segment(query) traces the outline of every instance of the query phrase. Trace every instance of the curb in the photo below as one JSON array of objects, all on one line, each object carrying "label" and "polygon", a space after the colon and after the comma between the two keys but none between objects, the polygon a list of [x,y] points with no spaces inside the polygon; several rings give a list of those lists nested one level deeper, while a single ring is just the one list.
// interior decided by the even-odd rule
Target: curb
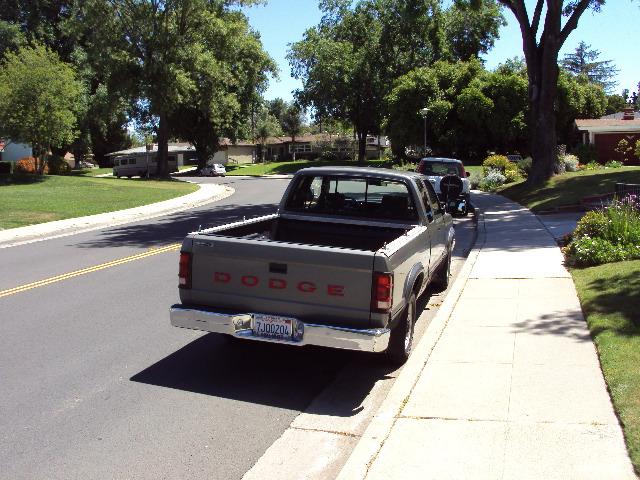
[{"label": "curb", "polygon": [[0,249],[12,247],[97,230],[104,228],[127,224],[171,214],[198,207],[221,200],[230,196],[236,191],[232,187],[225,186],[201,184],[198,190],[189,194],[163,201],[128,209],[44,223],[4,230],[0,230]]},{"label": "curb", "polygon": [[486,233],[484,227],[484,217],[476,207],[475,212],[478,217],[477,221],[481,226],[477,233],[476,241],[457,278],[438,312],[427,329],[424,335],[402,370],[388,394],[337,477],[337,480],[344,480],[365,479],[368,474],[370,468],[377,458],[396,421],[401,414],[422,373],[425,368],[433,350],[440,339],[448,323],[454,309],[465,287],[477,258],[485,243]]}]

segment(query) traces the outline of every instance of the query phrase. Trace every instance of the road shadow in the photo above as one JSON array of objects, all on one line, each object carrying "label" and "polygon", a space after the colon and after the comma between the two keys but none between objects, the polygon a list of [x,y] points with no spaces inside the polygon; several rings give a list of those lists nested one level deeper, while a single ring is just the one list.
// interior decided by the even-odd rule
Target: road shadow
[{"label": "road shadow", "polygon": [[130,381],[251,403],[293,410],[303,411],[319,393],[329,386],[344,367],[354,361],[364,368],[357,384],[349,386],[348,394],[341,396],[341,401],[316,413],[326,415],[349,416],[357,413],[362,402],[377,380],[385,374],[379,356],[339,350],[333,350],[316,347],[294,347],[267,343],[236,340],[222,335],[206,334],[177,351],[131,377]]},{"label": "road shadow", "polygon": [[277,204],[256,205],[216,204],[209,209],[205,208],[168,215],[157,221],[147,221],[112,228],[101,232],[95,240],[77,245],[82,248],[94,248],[120,246],[153,247],[166,245],[172,243],[180,243],[188,233],[196,231],[200,228],[208,228],[240,220],[275,213],[277,209]]}]

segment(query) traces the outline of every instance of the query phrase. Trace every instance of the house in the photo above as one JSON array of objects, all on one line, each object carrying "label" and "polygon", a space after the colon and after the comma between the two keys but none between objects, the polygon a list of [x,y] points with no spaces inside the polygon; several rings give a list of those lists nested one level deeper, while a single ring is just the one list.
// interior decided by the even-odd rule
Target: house
[{"label": "house", "polygon": [[[229,164],[253,163],[256,153],[256,147],[255,143],[241,142],[232,143],[229,139],[221,139],[220,149],[215,154],[213,158],[214,163]],[[177,166],[190,165],[195,165],[198,160],[198,156],[195,147],[189,143],[170,143],[168,146],[168,153],[170,157],[176,156]],[[140,156],[144,157],[150,154],[157,155],[158,144],[153,144],[149,151],[146,146],[136,147],[107,154],[104,156],[112,160],[121,156]]]},{"label": "house", "polygon": [[23,158],[33,156],[33,151],[31,145],[22,143],[14,142],[8,139],[4,139],[0,138],[0,161],[14,163]]},{"label": "house", "polygon": [[[198,157],[194,147],[187,143],[170,143],[168,147],[168,154],[170,158],[175,156],[178,166],[187,165],[193,162],[189,161]],[[105,155],[105,158],[109,160],[109,165],[101,165],[104,166],[113,166],[113,160],[116,158],[125,156],[132,157],[141,157],[145,158],[150,155],[157,155],[158,147],[157,143],[152,145],[136,147],[109,153]],[[149,149],[146,147],[152,147]]]},{"label": "house", "polygon": [[[580,132],[583,144],[589,144],[595,147],[600,162],[605,162],[611,160],[623,161],[623,155],[615,150],[619,142],[623,139],[627,141],[630,147],[635,148],[636,142],[640,140],[640,118],[632,108],[627,108],[622,112],[597,119],[576,119],[575,124],[578,131]],[[632,153],[627,156],[627,164],[636,164],[640,163],[638,158]]]},{"label": "house", "polygon": [[[296,159],[316,159],[324,153],[330,152],[343,159],[352,158],[356,155],[358,147],[357,141],[352,137],[340,135],[331,135],[326,133],[302,135],[293,139],[287,136],[268,138],[265,143],[264,159],[268,161],[281,161],[293,159],[294,151]],[[389,145],[388,139],[383,137],[368,136],[366,144],[366,159],[378,159]]]},{"label": "house", "polygon": [[224,165],[231,164],[244,164],[256,162],[257,148],[255,142],[243,141],[239,141],[233,142],[229,139],[225,138],[220,141],[220,149],[214,154],[213,161]]}]

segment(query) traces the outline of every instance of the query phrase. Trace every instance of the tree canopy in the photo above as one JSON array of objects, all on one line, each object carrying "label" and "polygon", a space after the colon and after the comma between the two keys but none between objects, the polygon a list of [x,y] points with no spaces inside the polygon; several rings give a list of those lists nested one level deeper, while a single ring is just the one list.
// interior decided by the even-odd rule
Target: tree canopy
[{"label": "tree canopy", "polygon": [[[440,0],[360,0],[354,4],[347,0],[325,0],[319,3],[324,16],[319,25],[306,31],[302,40],[292,45],[289,56],[293,77],[303,80],[303,88],[296,93],[297,100],[303,105],[312,108],[318,118],[332,117],[352,124],[357,135],[359,146],[359,161],[364,159],[367,134],[378,134],[387,111],[384,99],[391,90],[396,79],[416,68],[429,66],[438,60],[478,55],[491,45],[503,19],[494,1],[456,1],[450,8],[448,23]],[[463,10],[468,13],[467,22],[458,22],[455,16]]]},{"label": "tree canopy", "polygon": [[590,82],[601,86],[607,93],[611,93],[617,84],[615,78],[619,71],[611,60],[598,60],[601,52],[592,48],[582,40],[578,45],[573,53],[565,55],[561,62],[562,67],[575,75],[584,77]]},{"label": "tree canopy", "polygon": [[16,53],[7,52],[0,71],[0,124],[3,130],[12,140],[31,144],[36,156],[40,161],[37,170],[41,175],[45,166],[45,157],[52,147],[60,147],[73,141],[77,133],[77,119],[84,106],[84,90],[71,66],[62,62],[55,53],[43,46],[39,45],[32,47],[22,47]]}]

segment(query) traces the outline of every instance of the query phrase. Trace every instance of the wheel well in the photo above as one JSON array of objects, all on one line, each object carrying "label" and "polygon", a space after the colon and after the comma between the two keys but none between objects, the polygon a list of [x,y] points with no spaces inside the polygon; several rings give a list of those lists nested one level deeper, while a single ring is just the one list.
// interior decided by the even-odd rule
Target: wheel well
[{"label": "wheel well", "polygon": [[416,294],[416,298],[418,296],[419,292],[420,289],[423,283],[424,275],[423,273],[420,273],[416,279],[413,286],[412,292]]}]

